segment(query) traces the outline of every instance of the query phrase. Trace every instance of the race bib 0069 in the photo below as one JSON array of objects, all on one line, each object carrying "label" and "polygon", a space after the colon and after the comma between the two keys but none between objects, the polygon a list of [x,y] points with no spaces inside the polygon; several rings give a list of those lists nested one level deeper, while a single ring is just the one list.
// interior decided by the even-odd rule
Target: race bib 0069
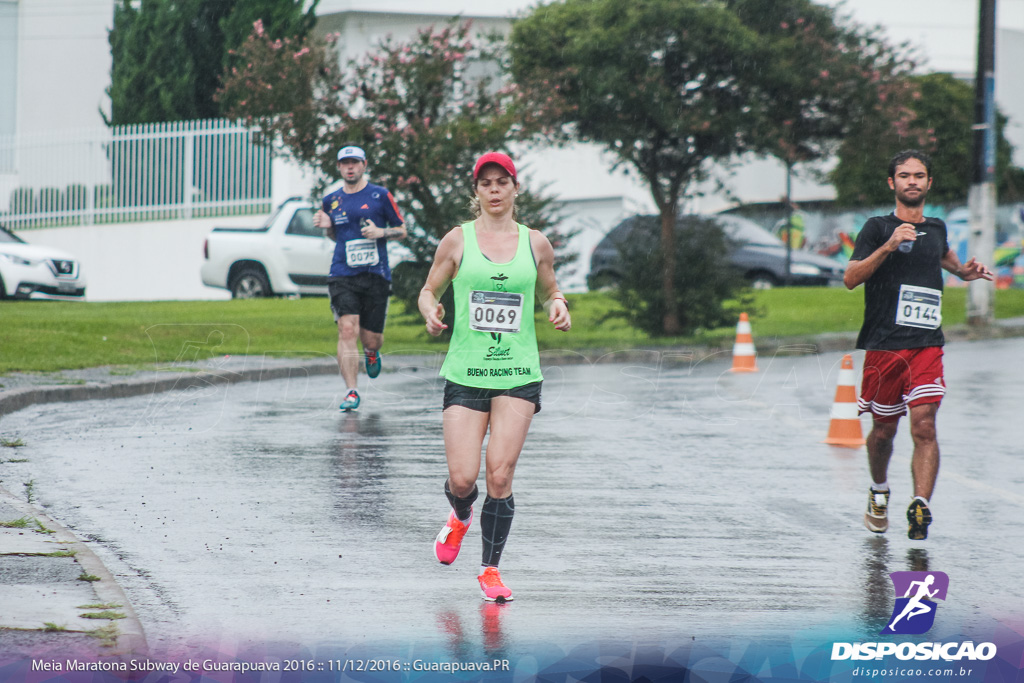
[{"label": "race bib 0069", "polygon": [[909,285],[901,285],[895,323],[898,325],[928,329],[937,329],[941,324],[941,306],[942,292],[935,289]]},{"label": "race bib 0069", "polygon": [[469,314],[469,321],[471,329],[478,331],[508,333],[519,333],[523,311],[523,294],[512,292],[470,291]]},{"label": "race bib 0069", "polygon": [[373,266],[379,264],[379,254],[377,248],[376,240],[364,239],[354,239],[346,242],[346,262],[349,267],[358,267]]}]

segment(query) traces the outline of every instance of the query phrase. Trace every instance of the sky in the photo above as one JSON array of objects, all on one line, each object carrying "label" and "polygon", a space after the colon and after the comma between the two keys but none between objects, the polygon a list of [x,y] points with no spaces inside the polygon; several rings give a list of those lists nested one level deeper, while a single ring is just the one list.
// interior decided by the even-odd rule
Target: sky
[{"label": "sky", "polygon": [[[822,4],[837,7],[841,14],[848,15],[857,23],[869,26],[881,25],[894,43],[909,42],[920,47],[927,60],[928,70],[973,75],[976,63],[979,0],[818,0]],[[1024,32],[1024,0],[996,0],[998,28]]]}]

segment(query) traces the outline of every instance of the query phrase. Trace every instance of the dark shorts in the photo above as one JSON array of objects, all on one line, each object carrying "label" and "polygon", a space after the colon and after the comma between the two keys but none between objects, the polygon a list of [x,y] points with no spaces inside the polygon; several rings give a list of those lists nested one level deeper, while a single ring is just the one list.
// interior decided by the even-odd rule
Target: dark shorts
[{"label": "dark shorts", "polygon": [[534,414],[541,411],[541,388],[542,382],[540,381],[509,389],[494,389],[469,387],[446,380],[444,389],[443,410],[453,405],[462,406],[480,412],[490,412],[491,399],[500,396],[508,396],[526,400],[534,404]]},{"label": "dark shorts", "polygon": [[391,288],[391,283],[379,275],[368,273],[359,274],[328,281],[328,287],[331,309],[336,321],[343,315],[358,315],[360,327],[371,332],[383,333],[385,325]]},{"label": "dark shorts", "polygon": [[866,350],[860,397],[858,401],[858,413],[870,412],[878,422],[894,422],[906,413],[908,407],[930,403],[940,403],[946,390],[943,374],[943,347],[925,347],[913,349],[885,351],[879,350]]}]

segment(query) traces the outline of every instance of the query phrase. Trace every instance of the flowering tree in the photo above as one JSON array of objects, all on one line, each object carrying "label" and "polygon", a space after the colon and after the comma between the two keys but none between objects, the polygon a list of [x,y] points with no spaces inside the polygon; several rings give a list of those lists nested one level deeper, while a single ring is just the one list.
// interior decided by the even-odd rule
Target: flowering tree
[{"label": "flowering tree", "polygon": [[[537,130],[532,99],[523,91],[501,81],[507,67],[495,39],[471,39],[469,22],[422,30],[406,43],[385,39],[377,49],[339,69],[336,55],[337,35],[328,36],[326,41],[270,39],[257,22],[253,33],[237,52],[236,66],[227,73],[219,97],[229,115],[255,124],[281,152],[308,166],[317,167],[327,178],[337,178],[335,150],[347,142],[363,145],[367,152],[372,180],[391,189],[402,209],[410,235],[404,243],[421,263],[430,261],[442,234],[471,217],[468,206],[472,191],[470,180],[475,159],[486,151],[507,149],[511,143],[525,141]],[[545,231],[558,250],[565,237],[552,231],[552,201],[524,188],[519,197],[520,222]]]}]

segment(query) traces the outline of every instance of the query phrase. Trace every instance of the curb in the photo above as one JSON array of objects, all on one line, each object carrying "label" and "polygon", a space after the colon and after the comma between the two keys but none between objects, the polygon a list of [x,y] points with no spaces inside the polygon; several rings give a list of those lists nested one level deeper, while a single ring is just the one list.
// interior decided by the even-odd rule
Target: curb
[{"label": "curb", "polygon": [[257,381],[287,378],[299,372],[309,375],[338,373],[337,361],[332,359],[274,367],[263,367],[250,370],[224,371],[181,372],[157,378],[132,379],[116,382],[88,382],[80,385],[34,386],[0,391],[0,417],[37,404],[132,397],[146,394],[247,381]]},{"label": "curb", "polygon": [[17,498],[0,485],[0,500],[19,511],[22,515],[37,519],[47,528],[54,531],[54,539],[75,553],[74,559],[82,568],[83,572],[98,577],[99,581],[91,582],[91,586],[101,602],[121,604],[118,610],[126,615],[124,619],[111,620],[117,625],[118,633],[116,644],[109,654],[113,656],[128,657],[144,655],[148,650],[143,628],[127,596],[113,575],[85,542],[81,541],[70,531],[40,509]]}]

